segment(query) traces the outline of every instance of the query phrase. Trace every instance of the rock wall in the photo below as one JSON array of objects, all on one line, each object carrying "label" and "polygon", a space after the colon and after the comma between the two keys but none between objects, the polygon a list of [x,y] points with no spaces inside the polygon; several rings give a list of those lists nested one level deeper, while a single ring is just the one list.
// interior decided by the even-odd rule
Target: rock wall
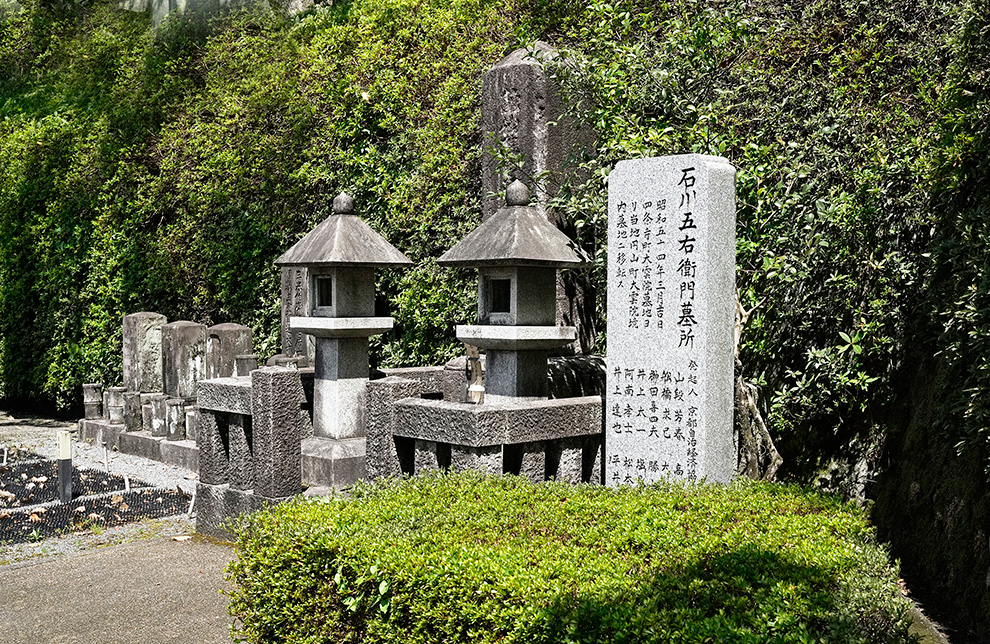
[{"label": "rock wall", "polygon": [[990,484],[984,471],[985,455],[973,450],[958,456],[951,428],[943,427],[948,410],[938,394],[941,382],[948,377],[933,361],[919,359],[912,380],[902,390],[906,392],[889,423],[882,469],[868,493],[874,502],[873,517],[881,539],[892,544],[892,555],[901,560],[901,571],[916,600],[920,601],[926,612],[947,629],[950,641],[990,644]]}]

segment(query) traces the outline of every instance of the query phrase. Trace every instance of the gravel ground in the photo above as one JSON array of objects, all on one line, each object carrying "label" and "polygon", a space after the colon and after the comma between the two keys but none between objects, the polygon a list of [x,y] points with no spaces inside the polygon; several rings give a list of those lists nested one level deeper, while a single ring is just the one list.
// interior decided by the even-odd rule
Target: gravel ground
[{"label": "gravel ground", "polygon": [[[140,479],[156,487],[180,488],[190,494],[195,487],[196,474],[188,470],[135,456],[112,451],[106,452],[102,449],[80,441],[74,441],[72,458],[74,467],[86,469],[106,469],[105,458],[109,457],[109,469],[112,473],[123,474]],[[0,411],[0,445],[23,446],[45,458],[56,459],[56,432],[63,429],[76,430],[77,424],[48,419],[31,417],[11,417],[8,413]]]},{"label": "gravel ground", "polygon": [[[161,519],[148,519],[125,525],[58,536],[36,542],[13,545],[0,544],[0,565],[15,565],[88,549],[149,538],[182,536],[194,534],[195,520],[185,514]],[[189,470],[130,455],[104,450],[82,442],[73,441],[73,467],[105,471],[108,463],[110,472],[139,479],[156,487],[177,488],[191,495],[195,488],[197,475]],[[13,416],[0,410],[0,446],[26,448],[45,458],[56,459],[56,432],[63,429],[76,430],[76,423],[22,415]]]}]

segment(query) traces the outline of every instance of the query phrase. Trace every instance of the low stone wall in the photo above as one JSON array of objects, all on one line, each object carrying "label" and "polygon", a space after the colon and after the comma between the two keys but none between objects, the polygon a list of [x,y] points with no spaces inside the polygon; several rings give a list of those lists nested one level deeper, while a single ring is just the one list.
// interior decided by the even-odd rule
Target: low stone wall
[{"label": "low stone wall", "polygon": [[198,389],[201,426],[199,441],[199,482],[197,486],[197,532],[232,540],[226,521],[246,512],[251,512],[295,496],[302,491],[302,434],[309,417],[302,408],[305,398],[299,372],[293,368],[266,367],[252,371],[250,376],[200,381]]},{"label": "low stone wall", "polygon": [[522,402],[508,405],[477,405],[428,396],[421,381],[392,376],[368,382],[368,478],[408,475],[430,469],[476,469],[487,472],[520,474],[539,481],[553,478],[575,482],[602,481],[602,401],[600,396]]}]

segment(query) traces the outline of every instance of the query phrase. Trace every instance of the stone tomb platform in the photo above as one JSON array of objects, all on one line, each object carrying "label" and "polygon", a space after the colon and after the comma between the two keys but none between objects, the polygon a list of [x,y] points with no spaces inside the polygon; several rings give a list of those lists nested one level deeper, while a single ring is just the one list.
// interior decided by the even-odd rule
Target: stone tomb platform
[{"label": "stone tomb platform", "polygon": [[124,423],[114,423],[104,418],[96,419],[80,419],[79,424],[79,438],[97,445],[105,445],[109,449],[114,449],[123,453],[135,455],[197,472],[199,468],[198,448],[195,440],[169,440],[164,436],[153,436],[150,431],[126,431]]},{"label": "stone tomb platform", "polygon": [[[332,439],[314,436],[311,418],[306,409],[312,406],[314,369],[310,368],[292,370],[297,376],[305,397],[298,420],[298,429],[300,440],[300,477],[302,485],[309,487],[331,487],[342,490],[365,476],[366,447],[364,436],[348,439]],[[251,468],[250,459],[256,447],[247,443],[254,438],[251,377],[232,377],[201,381],[198,387],[198,402],[201,414],[211,414],[213,418],[205,422],[226,423],[227,431],[233,426],[240,430],[231,434],[235,439],[228,438],[226,447],[233,462],[239,462],[242,469]],[[248,479],[248,474],[242,474],[239,478]],[[239,449],[244,456],[235,455]]]},{"label": "stone tomb platform", "polygon": [[378,381],[370,388],[368,442],[378,448],[391,442],[391,459],[369,459],[368,477],[416,473],[430,469],[477,470],[498,474],[508,473],[521,475],[536,481],[555,479],[576,483],[602,481],[602,401],[600,396],[479,405],[427,398],[403,397],[416,394],[418,383],[397,376]]}]

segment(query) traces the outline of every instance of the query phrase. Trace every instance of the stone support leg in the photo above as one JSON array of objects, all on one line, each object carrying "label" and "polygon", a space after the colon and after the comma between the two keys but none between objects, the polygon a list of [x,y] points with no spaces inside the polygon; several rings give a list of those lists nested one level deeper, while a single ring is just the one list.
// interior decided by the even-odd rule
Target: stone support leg
[{"label": "stone support leg", "polygon": [[315,373],[313,428],[315,436],[339,439],[344,439],[364,436],[366,432],[365,419],[366,389],[369,371],[367,338],[327,338],[317,337]]}]

